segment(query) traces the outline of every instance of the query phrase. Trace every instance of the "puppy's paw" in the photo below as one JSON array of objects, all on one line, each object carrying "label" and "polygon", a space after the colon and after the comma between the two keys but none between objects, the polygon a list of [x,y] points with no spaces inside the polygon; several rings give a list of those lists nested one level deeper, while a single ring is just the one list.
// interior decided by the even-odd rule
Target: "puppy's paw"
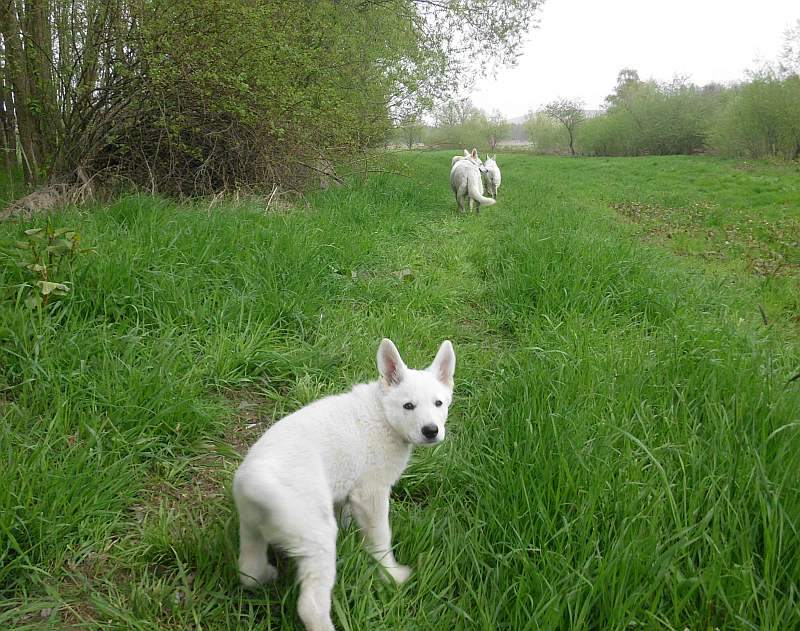
[{"label": "puppy's paw", "polygon": [[412,573],[412,569],[410,567],[403,565],[398,565],[398,566],[387,568],[385,568],[386,572],[389,574],[396,584],[400,585],[401,584],[408,580]]},{"label": "puppy's paw", "polygon": [[239,575],[241,585],[248,590],[255,590],[267,583],[275,581],[278,576],[278,571],[274,566],[268,565],[265,570],[256,577],[244,574],[241,571]]}]

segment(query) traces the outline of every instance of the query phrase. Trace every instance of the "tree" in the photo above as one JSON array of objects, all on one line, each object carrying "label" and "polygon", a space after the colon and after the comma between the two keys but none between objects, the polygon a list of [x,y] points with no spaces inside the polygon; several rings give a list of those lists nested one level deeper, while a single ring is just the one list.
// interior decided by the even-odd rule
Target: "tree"
[{"label": "tree", "polygon": [[464,148],[480,145],[485,139],[486,116],[467,98],[450,99],[439,107],[435,114],[436,127],[435,134],[436,143],[442,145],[454,145]]},{"label": "tree", "polygon": [[543,112],[529,112],[523,125],[528,142],[532,145],[534,151],[538,153],[562,153],[568,149],[568,136],[563,126],[557,121]]},{"label": "tree", "polygon": [[778,63],[781,73],[785,76],[800,76],[800,18],[794,26],[786,30],[784,34],[784,43],[780,54]]},{"label": "tree", "polygon": [[418,114],[411,113],[403,118],[397,128],[399,137],[409,150],[413,149],[416,144],[422,141],[423,134],[425,127]]},{"label": "tree", "polygon": [[544,111],[547,115],[560,122],[566,129],[568,135],[570,154],[575,156],[574,143],[575,132],[577,128],[585,119],[585,114],[583,110],[583,104],[579,100],[559,99],[548,104],[544,107]]},{"label": "tree", "polygon": [[486,118],[485,134],[491,151],[494,152],[499,142],[510,137],[512,129],[511,125],[499,111],[496,110]]},{"label": "tree", "polygon": [[443,128],[453,128],[465,125],[468,121],[476,115],[479,111],[469,98],[461,98],[451,99],[443,103],[438,109],[435,115],[436,125]]},{"label": "tree", "polygon": [[642,84],[637,70],[629,68],[624,68],[619,71],[614,92],[605,99],[609,105],[616,105],[625,100],[636,88]]}]

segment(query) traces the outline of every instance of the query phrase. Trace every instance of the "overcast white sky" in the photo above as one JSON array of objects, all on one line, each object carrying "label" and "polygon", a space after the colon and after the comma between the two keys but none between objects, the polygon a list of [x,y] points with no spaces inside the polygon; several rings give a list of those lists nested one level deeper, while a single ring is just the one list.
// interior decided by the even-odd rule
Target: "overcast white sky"
[{"label": "overcast white sky", "polygon": [[498,109],[509,118],[519,116],[558,97],[581,98],[589,109],[598,108],[613,89],[618,71],[626,66],[637,69],[641,78],[668,81],[676,74],[686,74],[697,84],[742,79],[746,70],[757,66],[759,60],[775,60],[782,45],[784,31],[800,18],[800,0],[547,0],[539,13],[539,28],[532,30],[517,67],[501,70],[496,79],[479,79],[470,95],[476,105],[488,111]]}]

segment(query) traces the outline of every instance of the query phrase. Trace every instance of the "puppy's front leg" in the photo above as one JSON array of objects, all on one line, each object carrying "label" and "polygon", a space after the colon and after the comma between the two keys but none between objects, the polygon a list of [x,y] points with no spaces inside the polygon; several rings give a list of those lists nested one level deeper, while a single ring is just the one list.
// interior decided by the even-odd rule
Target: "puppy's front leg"
[{"label": "puppy's front leg", "polygon": [[353,515],[365,539],[365,545],[367,549],[374,558],[397,583],[401,584],[409,578],[412,570],[408,567],[397,563],[391,548],[391,532],[388,515],[389,511],[389,487],[370,488],[366,487],[354,490],[350,496],[350,504]]}]

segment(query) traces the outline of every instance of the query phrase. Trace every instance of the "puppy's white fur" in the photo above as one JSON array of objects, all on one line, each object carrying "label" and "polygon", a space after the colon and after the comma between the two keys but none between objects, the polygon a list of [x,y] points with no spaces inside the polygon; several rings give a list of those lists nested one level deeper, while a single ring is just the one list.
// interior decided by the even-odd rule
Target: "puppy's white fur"
[{"label": "puppy's white fur", "polygon": [[484,168],[481,172],[485,188],[489,196],[495,199],[497,198],[497,192],[501,183],[501,174],[498,166],[496,162],[496,154],[490,157],[487,153],[486,159],[483,163]]},{"label": "puppy's white fur", "polygon": [[266,547],[271,543],[296,558],[301,591],[298,603],[298,614],[309,631],[332,631],[330,594],[335,580],[335,552],[337,529],[333,506],[342,505],[353,515],[363,534],[368,551],[397,583],[407,580],[412,570],[397,563],[391,548],[391,532],[388,518],[390,489],[407,465],[413,444],[437,444],[443,440],[448,409],[452,397],[455,356],[451,342],[443,341],[432,364],[422,371],[407,368],[391,340],[383,339],[376,358],[381,381],[357,385],[349,392],[320,399],[277,422],[253,445],[234,476],[233,492],[240,519],[239,575],[244,586],[253,587],[277,577],[277,570],[267,562]]},{"label": "puppy's white fur", "polygon": [[459,210],[463,212],[467,203],[471,211],[473,207],[473,203],[477,203],[476,212],[480,211],[480,205],[494,205],[496,201],[483,195],[483,186],[481,170],[483,166],[477,154],[477,150],[473,149],[470,157],[461,159],[452,165],[450,176],[450,181],[458,206]]}]

